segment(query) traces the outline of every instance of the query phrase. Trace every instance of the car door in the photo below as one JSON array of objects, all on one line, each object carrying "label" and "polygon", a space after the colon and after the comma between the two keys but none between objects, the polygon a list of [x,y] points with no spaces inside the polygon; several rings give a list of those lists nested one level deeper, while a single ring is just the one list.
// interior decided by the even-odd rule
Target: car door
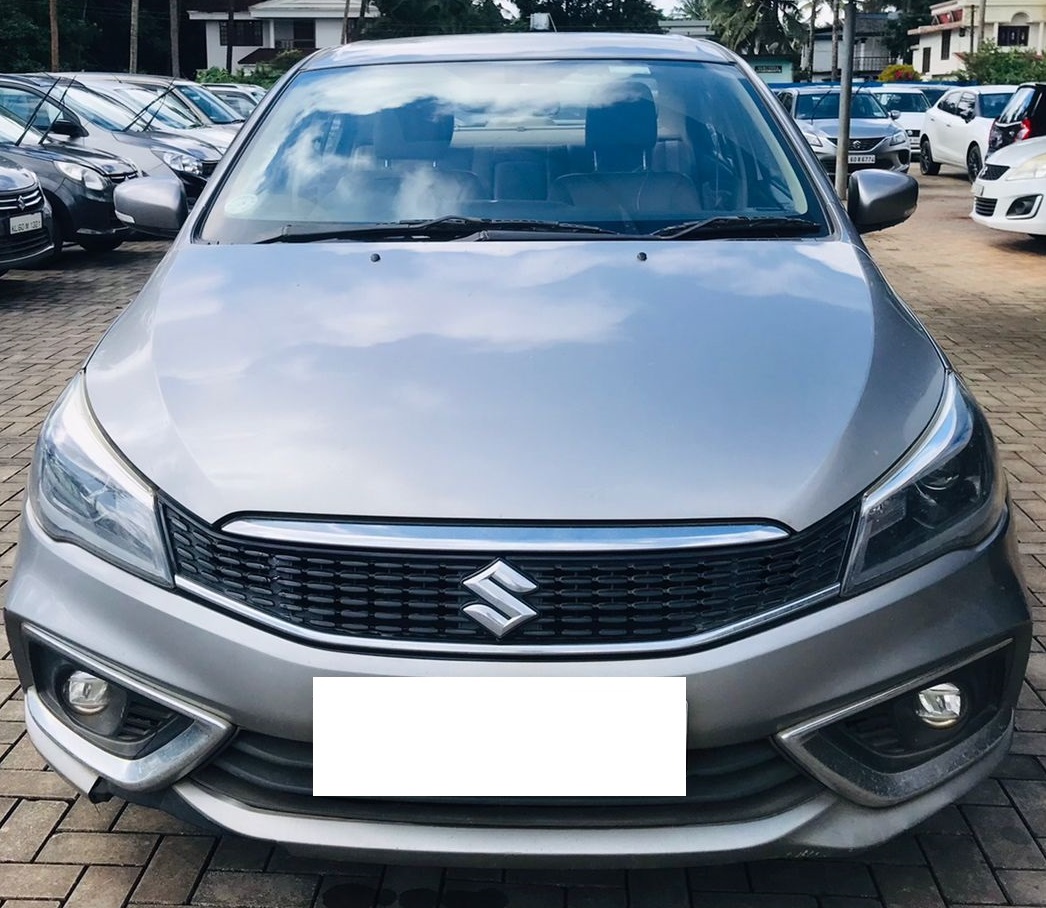
[{"label": "car door", "polygon": [[954,150],[957,141],[952,135],[956,125],[962,122],[958,114],[958,104],[962,91],[952,91],[945,94],[934,108],[928,111],[925,120],[925,133],[930,143],[933,159],[939,163],[956,164]]},{"label": "car door", "polygon": [[954,155],[954,160],[948,162],[965,167],[967,150],[971,144],[982,145],[983,137],[980,133],[986,133],[983,119],[978,117],[977,95],[971,91],[962,91],[957,102],[957,110],[958,122],[954,124],[949,134],[951,145],[950,154]]}]

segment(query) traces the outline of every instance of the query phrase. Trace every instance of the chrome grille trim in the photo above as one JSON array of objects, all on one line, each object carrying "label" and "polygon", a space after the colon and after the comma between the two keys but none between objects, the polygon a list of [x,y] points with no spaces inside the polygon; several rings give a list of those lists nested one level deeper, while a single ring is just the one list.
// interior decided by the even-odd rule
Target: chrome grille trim
[{"label": "chrome grille trim", "polygon": [[710,645],[748,632],[760,626],[783,618],[831,599],[839,594],[841,586],[836,584],[736,623],[704,633],[678,639],[624,643],[543,645],[437,643],[426,641],[408,641],[353,637],[347,635],[323,633],[281,620],[243,603],[216,593],[185,577],[175,576],[176,589],[290,637],[338,649],[356,649],[386,653],[485,656],[538,656],[546,659],[567,656],[600,655],[641,655],[670,652]]},{"label": "chrome grille trim", "polygon": [[[18,192],[7,192],[0,194],[0,212],[7,214],[17,214],[35,211],[43,205],[43,195],[39,186],[34,188]],[[23,204],[19,207],[18,198],[22,199]]]},{"label": "chrome grille trim", "polygon": [[751,544],[786,539],[790,533],[779,527],[766,524],[722,525],[590,526],[529,526],[349,523],[267,519],[235,519],[221,526],[223,532],[254,539],[300,544],[402,551],[467,552],[582,552],[667,551]]}]

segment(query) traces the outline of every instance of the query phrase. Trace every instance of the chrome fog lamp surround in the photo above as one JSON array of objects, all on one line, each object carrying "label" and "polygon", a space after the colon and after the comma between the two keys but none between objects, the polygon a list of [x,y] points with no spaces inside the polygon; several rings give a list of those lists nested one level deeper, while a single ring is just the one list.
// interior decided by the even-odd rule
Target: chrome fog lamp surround
[{"label": "chrome fog lamp surround", "polygon": [[65,703],[73,713],[83,716],[95,716],[106,710],[112,701],[112,696],[109,681],[84,671],[75,671],[65,682],[63,693]]},{"label": "chrome fog lamp surround", "polygon": [[945,682],[918,691],[915,712],[919,719],[933,728],[942,729],[950,728],[957,724],[962,716],[964,705],[964,698],[961,689],[953,683]]}]

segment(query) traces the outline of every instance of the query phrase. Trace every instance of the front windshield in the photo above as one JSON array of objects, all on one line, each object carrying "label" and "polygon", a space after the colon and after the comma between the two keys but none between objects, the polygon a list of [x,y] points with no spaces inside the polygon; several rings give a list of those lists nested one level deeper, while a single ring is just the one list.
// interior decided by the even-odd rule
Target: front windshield
[{"label": "front windshield", "polygon": [[121,85],[112,89],[137,112],[141,112],[140,121],[146,123],[151,121],[173,129],[190,129],[203,125],[199,119],[191,114],[172,94],[163,94],[163,90],[155,90]]},{"label": "front windshield", "polygon": [[875,95],[882,107],[888,111],[895,110],[904,113],[922,113],[930,108],[925,96],[920,90],[910,92],[882,92]]},{"label": "front windshield", "polygon": [[999,116],[1012,96],[1012,92],[1005,93],[985,93],[980,95],[981,110],[980,115],[987,118],[994,119]]},{"label": "front windshield", "polygon": [[571,60],[393,64],[309,71],[298,76],[282,92],[214,198],[199,235],[210,242],[256,242],[289,227],[337,227],[449,217],[534,220],[579,223],[630,234],[647,233],[681,223],[724,216],[806,218],[824,224],[824,215],[793,148],[784,140],[754,87],[733,65],[672,62]]},{"label": "front windshield", "polygon": [[179,90],[207,116],[212,123],[225,124],[240,122],[243,118],[208,91],[195,85],[179,84]]},{"label": "front windshield", "polygon": [[[837,93],[804,93],[797,96],[796,119],[834,120],[839,118],[840,97]],[[854,92],[851,99],[851,119],[887,119],[888,115],[880,104],[869,93]]]},{"label": "front windshield", "polygon": [[134,112],[122,104],[108,99],[94,92],[72,84],[67,90],[63,88],[60,92],[56,92],[60,97],[64,96],[66,103],[76,114],[99,128],[111,131],[121,131],[129,128],[135,131],[142,131],[144,117],[134,123]]}]

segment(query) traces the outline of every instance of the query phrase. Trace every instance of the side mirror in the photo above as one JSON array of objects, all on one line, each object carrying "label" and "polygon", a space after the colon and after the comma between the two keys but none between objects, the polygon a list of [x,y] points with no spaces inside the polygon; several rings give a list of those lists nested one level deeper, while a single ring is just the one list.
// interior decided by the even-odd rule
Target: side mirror
[{"label": "side mirror", "polygon": [[144,177],[127,181],[116,186],[113,195],[116,214],[119,220],[143,233],[165,238],[172,238],[177,234],[188,215],[188,207],[184,189],[180,181],[159,177]]},{"label": "side mirror", "polygon": [[910,176],[889,171],[868,169],[851,174],[848,184],[847,207],[849,216],[857,229],[862,234],[891,227],[906,221],[915,210],[918,198],[918,183]]},{"label": "side mirror", "polygon": [[84,138],[88,136],[88,132],[80,123],[64,119],[59,119],[52,123],[48,134],[56,136],[72,139]]},{"label": "side mirror", "polygon": [[895,120],[899,119],[901,115],[900,111],[894,109],[889,110],[889,115],[891,119]]}]

